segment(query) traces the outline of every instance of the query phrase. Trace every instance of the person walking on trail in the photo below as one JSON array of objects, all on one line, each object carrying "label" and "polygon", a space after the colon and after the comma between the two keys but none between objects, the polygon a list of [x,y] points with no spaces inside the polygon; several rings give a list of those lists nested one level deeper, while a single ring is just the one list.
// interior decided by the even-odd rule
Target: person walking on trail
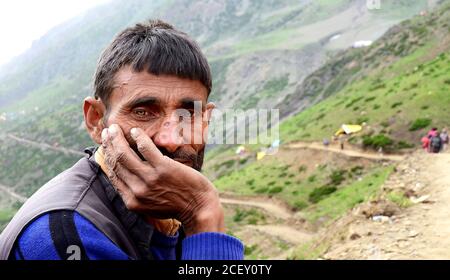
[{"label": "person walking on trail", "polygon": [[428,137],[428,138],[432,139],[431,138],[439,135],[437,128],[433,127],[435,128],[433,128],[429,131],[427,135]]},{"label": "person walking on trail", "polygon": [[339,137],[340,149],[343,150],[344,150],[345,141],[346,139],[344,135],[340,135]]},{"label": "person walking on trail", "polygon": [[424,136],[424,138],[423,136],[421,140],[422,146],[422,148],[427,152],[429,152],[430,138],[426,136]]},{"label": "person walking on trail", "polygon": [[443,142],[439,134],[440,133],[436,133],[436,135],[432,137],[431,136],[430,143],[430,152],[433,153],[438,153],[440,152],[442,148]]},{"label": "person walking on trail", "polygon": [[440,132],[440,137],[442,141],[442,146],[441,150],[443,151],[446,150],[447,146],[449,142],[449,137],[448,133],[446,129],[442,129],[441,134]]}]

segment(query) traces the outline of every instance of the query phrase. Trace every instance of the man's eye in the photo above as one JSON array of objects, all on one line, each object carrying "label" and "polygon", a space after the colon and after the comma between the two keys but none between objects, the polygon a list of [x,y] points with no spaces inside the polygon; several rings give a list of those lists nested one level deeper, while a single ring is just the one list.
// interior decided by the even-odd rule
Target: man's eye
[{"label": "man's eye", "polygon": [[197,118],[201,117],[201,111],[199,112],[198,110],[190,109],[186,109],[187,113],[184,113],[179,116],[179,121],[182,122],[189,121],[193,121]]},{"label": "man's eye", "polygon": [[133,112],[134,116],[139,119],[149,119],[157,116],[158,115],[144,108],[137,108],[133,110]]},{"label": "man's eye", "polygon": [[135,114],[139,116],[143,116],[141,117],[146,116],[148,115],[148,112],[146,110],[142,109],[136,109],[134,110],[134,114]]}]

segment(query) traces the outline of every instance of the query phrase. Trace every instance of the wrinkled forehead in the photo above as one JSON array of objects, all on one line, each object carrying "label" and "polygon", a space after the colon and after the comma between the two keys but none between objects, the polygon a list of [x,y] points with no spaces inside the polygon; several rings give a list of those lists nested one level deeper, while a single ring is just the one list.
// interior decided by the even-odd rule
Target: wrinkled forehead
[{"label": "wrinkled forehead", "polygon": [[181,100],[189,99],[205,103],[207,99],[207,89],[201,82],[168,75],[155,75],[144,72],[123,71],[118,73],[115,80],[112,97],[115,101],[125,102],[129,102],[135,99],[147,97],[155,98],[162,103],[171,103],[178,102]]}]

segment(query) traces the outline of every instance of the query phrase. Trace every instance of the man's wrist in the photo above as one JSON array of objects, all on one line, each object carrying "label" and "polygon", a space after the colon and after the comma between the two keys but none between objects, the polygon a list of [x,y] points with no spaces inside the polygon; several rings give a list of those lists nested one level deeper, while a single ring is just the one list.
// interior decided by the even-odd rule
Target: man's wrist
[{"label": "man's wrist", "polygon": [[187,237],[198,233],[205,232],[225,232],[224,221],[224,214],[223,209],[219,202],[215,206],[211,206],[211,205],[207,208],[201,210],[193,214],[191,221],[187,224],[184,224],[184,229]]}]

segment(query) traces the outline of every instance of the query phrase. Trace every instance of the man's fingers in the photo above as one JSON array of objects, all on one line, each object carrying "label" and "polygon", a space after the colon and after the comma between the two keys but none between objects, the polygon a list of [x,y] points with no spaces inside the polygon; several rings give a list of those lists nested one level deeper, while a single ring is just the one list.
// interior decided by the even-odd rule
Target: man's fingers
[{"label": "man's fingers", "polygon": [[105,150],[105,156],[109,156],[112,163],[118,162],[126,166],[131,171],[140,171],[147,166],[131,148],[129,143],[126,139],[121,129],[117,124],[112,124],[108,130],[109,140],[106,141]]},{"label": "man's fingers", "polygon": [[148,162],[153,166],[157,165],[163,157],[163,155],[159,149],[156,146],[150,137],[139,128],[132,128],[130,132],[130,133],[132,137],[135,141],[137,145],[138,150],[147,161]]}]

